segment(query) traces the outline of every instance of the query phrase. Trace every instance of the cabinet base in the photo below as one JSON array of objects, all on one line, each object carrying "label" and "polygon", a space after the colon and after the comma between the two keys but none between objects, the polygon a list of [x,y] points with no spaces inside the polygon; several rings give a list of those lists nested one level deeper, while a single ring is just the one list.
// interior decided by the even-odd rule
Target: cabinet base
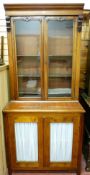
[{"label": "cabinet base", "polygon": [[[64,173],[68,174],[68,175],[73,173],[77,175],[80,175],[82,173],[79,171],[61,171],[57,170],[59,171],[54,170],[56,171],[52,170],[53,171],[49,170],[51,171],[47,170],[32,170],[34,171],[31,170],[29,171],[10,171],[9,170],[8,175],[12,175],[12,173],[19,173],[17,174],[21,173]],[[27,175],[28,175],[29,174],[27,174]]]}]

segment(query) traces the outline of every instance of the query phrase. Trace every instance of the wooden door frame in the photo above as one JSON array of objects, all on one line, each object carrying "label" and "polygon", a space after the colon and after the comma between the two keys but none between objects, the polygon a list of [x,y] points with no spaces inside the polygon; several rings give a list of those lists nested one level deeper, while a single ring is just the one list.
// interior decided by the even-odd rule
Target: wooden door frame
[{"label": "wooden door frame", "polygon": [[[58,114],[53,113],[53,117],[52,114],[47,114],[47,116],[44,121],[44,166],[48,168],[57,170],[61,170],[65,169],[66,170],[77,169],[78,163],[78,159],[77,159],[79,152],[78,152],[80,140],[80,114],[78,113],[65,113],[67,114],[63,113],[56,113]],[[72,162],[68,163],[63,162],[58,163],[56,162],[50,163],[50,125],[51,121],[53,124],[54,122],[58,123],[56,122],[67,123],[71,123],[72,121],[73,125],[73,138],[72,155]]]},{"label": "wooden door frame", "polygon": [[[44,72],[43,69],[44,71],[43,65],[44,67],[43,59],[44,55],[43,51],[44,53],[43,49],[44,51],[43,46],[43,18],[41,15],[40,26],[40,68],[41,72],[40,70],[41,84],[40,82],[41,86],[41,97],[19,97],[18,84],[17,68],[17,61],[16,46],[16,42],[15,29],[15,25],[14,18],[17,18],[18,20],[18,17],[12,17],[11,20],[12,28],[11,26],[12,30],[11,32],[12,42],[12,46],[13,44],[12,51],[12,64],[10,64],[12,68],[11,69],[15,70],[12,72],[14,72],[12,76],[13,76],[12,80],[13,78],[12,87],[14,83],[14,88],[11,87],[11,92],[13,89],[14,93],[13,91],[14,95],[14,99],[21,100],[39,100],[44,99],[44,83],[43,79],[44,75],[43,76]],[[20,16],[20,18],[23,18],[23,16]],[[33,19],[33,16],[32,17]],[[35,19],[35,16],[34,17]],[[36,18],[37,20],[37,17]]]},{"label": "wooden door frame", "polygon": [[[77,54],[77,44],[78,40],[76,39],[78,39],[77,34],[77,17],[73,16],[69,17],[71,16],[66,17],[68,16],[64,16],[67,20],[72,19],[73,21],[73,44],[72,59],[72,73],[71,84],[71,88],[72,92],[71,93],[71,97],[57,97],[59,98],[53,97],[48,97],[48,68],[49,70],[48,65],[48,25],[46,20],[44,20],[44,73],[45,71],[44,78],[45,94],[45,99],[48,100],[65,100],[78,99],[77,90],[75,90],[79,88],[79,77],[78,79],[79,72],[77,76],[77,71],[79,70],[78,67],[80,62],[81,61],[77,62],[78,66],[76,64],[76,57],[78,61]],[[57,18],[57,17],[53,15],[53,16],[48,16],[52,18],[53,17],[53,18]],[[61,19],[63,17],[62,15]],[[79,51],[78,52],[79,54]]]},{"label": "wooden door frame", "polygon": [[[23,113],[23,112],[21,113],[14,113],[8,114],[8,118],[9,134],[9,154],[11,162],[10,163],[13,170],[30,170],[30,169],[32,170],[37,169],[43,167],[43,122],[41,116],[41,114],[27,113]],[[17,162],[16,157],[16,149],[15,145],[16,145],[15,141],[15,137],[14,124],[19,122],[22,123],[37,122],[38,126],[38,140],[39,138],[38,145],[38,162],[24,162],[26,161]],[[13,152],[13,156],[12,154]]]},{"label": "wooden door frame", "polygon": [[[68,19],[73,19],[74,23],[73,21],[73,43],[72,68],[72,79],[71,84],[72,92],[71,97],[57,97],[59,98],[52,97],[48,97],[48,25],[46,19],[45,21],[45,16],[42,15],[41,18],[42,18],[42,22],[39,24],[41,25],[40,32],[40,49],[41,57],[40,61],[41,75],[41,97],[27,97],[29,98],[23,97],[19,97],[18,94],[18,89],[17,64],[16,46],[15,29],[15,25],[13,21],[13,18],[15,17],[11,17],[11,32],[9,31],[8,33],[9,49],[8,48],[9,53],[10,71],[10,75],[11,97],[12,99],[23,100],[67,100],[78,99],[79,89],[79,84],[80,70],[79,72],[80,66],[80,40],[81,32],[78,32],[77,30],[77,26],[78,20],[77,16],[64,16]],[[54,17],[56,18],[56,14],[50,16],[51,18]],[[22,15],[21,18],[23,18]],[[12,49],[10,47],[11,45]],[[63,17],[62,15],[61,17]]]}]

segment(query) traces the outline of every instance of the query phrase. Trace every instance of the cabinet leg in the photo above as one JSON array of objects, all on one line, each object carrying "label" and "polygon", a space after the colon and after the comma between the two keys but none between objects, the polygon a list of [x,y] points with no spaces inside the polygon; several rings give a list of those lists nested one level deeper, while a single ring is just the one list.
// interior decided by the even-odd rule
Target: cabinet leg
[{"label": "cabinet leg", "polygon": [[10,170],[8,170],[8,175],[12,175],[12,171]]},{"label": "cabinet leg", "polygon": [[[87,146],[87,161],[86,161],[86,169],[87,171],[90,171],[90,138],[89,138],[89,142]],[[90,137],[90,136],[89,136]]]},{"label": "cabinet leg", "polygon": [[82,164],[80,164],[77,170],[77,174],[76,172],[77,175],[81,175],[81,170],[82,172],[81,168],[82,170],[81,165]]},{"label": "cabinet leg", "polygon": [[80,175],[81,173],[81,171],[79,171],[78,170],[77,175]]}]

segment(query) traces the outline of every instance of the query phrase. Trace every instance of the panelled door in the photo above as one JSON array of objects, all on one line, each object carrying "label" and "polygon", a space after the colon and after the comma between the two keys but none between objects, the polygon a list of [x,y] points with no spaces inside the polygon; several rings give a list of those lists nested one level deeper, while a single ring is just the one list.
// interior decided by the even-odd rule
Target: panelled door
[{"label": "panelled door", "polygon": [[48,114],[47,115],[44,122],[44,166],[49,168],[52,169],[57,169],[61,170],[66,169],[72,169],[77,167],[77,163],[78,159],[77,160],[78,154],[80,131],[80,119],[79,114],[69,114],[61,113],[59,114],[55,114],[52,116]]},{"label": "panelled door", "polygon": [[10,115],[11,119],[9,121],[8,119],[9,125],[9,145],[11,162],[13,169],[19,169],[24,170],[32,169],[36,168],[36,169],[43,166],[43,135],[42,120],[39,114],[37,115],[27,113],[23,113],[17,114],[14,113]]},{"label": "panelled door", "polygon": [[39,99],[43,98],[43,38],[42,33],[43,35],[42,29],[42,25],[43,25],[42,21],[42,17],[38,16],[31,16],[25,17],[27,16],[23,17],[12,17],[12,21],[13,29],[12,34],[14,45],[13,50],[14,56],[14,60],[16,60],[15,65],[16,65],[15,76],[15,82],[14,82],[16,87],[15,95],[16,99],[17,97],[24,98],[24,99],[27,98]]}]

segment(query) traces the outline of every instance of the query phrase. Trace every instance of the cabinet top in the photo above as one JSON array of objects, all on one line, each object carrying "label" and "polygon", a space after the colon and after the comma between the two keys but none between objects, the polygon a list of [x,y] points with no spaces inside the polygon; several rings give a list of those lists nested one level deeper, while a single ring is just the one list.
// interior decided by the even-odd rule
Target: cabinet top
[{"label": "cabinet top", "polygon": [[55,101],[57,102],[49,101],[37,101],[39,102],[33,101],[29,102],[25,101],[12,101],[8,103],[4,109],[3,112],[63,112],[61,113],[65,112],[64,113],[66,112],[71,113],[76,112],[80,112],[80,113],[84,112],[84,110],[78,101],[73,101],[67,102],[69,101],[65,102],[63,101],[59,102]]},{"label": "cabinet top", "polygon": [[[56,4],[52,3],[54,4],[4,4],[5,12],[6,10],[6,15],[14,16],[21,15],[29,15],[29,10],[30,11],[43,11],[42,15],[47,14],[45,15],[49,15],[48,13],[46,14],[47,11],[55,11],[57,10],[62,12],[63,10],[63,15],[66,14],[67,14],[67,12],[73,15],[74,14],[81,14],[82,9],[83,11],[84,4],[82,3],[69,4],[71,3],[67,4],[66,3],[64,4]],[[22,11],[26,12],[23,14],[21,14]],[[28,13],[26,13],[27,11]],[[19,13],[16,13],[17,12]],[[62,13],[61,14],[62,16]]]}]

